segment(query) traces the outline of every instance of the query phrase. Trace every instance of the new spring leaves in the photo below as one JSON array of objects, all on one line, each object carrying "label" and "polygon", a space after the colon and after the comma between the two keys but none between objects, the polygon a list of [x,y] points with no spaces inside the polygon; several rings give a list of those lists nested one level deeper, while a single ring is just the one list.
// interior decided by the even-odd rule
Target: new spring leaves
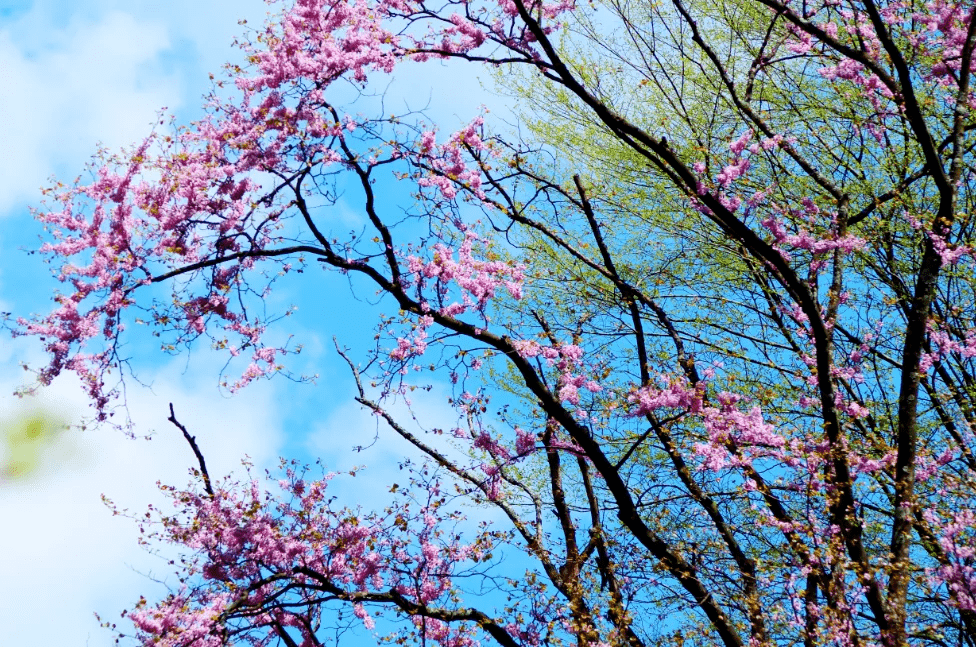
[{"label": "new spring leaves", "polygon": [[[173,491],[179,513],[162,517],[158,538],[189,550],[183,591],[132,613],[144,644],[323,644],[350,619],[397,639],[459,646],[492,641],[502,645],[787,644],[942,645],[976,641],[976,576],[973,571],[976,383],[972,256],[974,11],[967,2],[671,2],[642,4],[343,2],[308,0],[288,7],[242,44],[250,63],[217,83],[204,120],[180,128],[165,124],[128,152],[98,155],[86,180],[53,187],[38,216],[52,236],[45,248],[65,286],[52,314],[20,322],[19,333],[43,336],[52,359],[42,383],[69,369],[82,376],[100,413],[107,414],[125,358],[118,343],[138,311],[172,351],[203,336],[242,361],[233,389],[285,369],[291,349],[264,342],[275,321],[257,316],[261,299],[294,271],[335,270],[376,291],[401,314],[379,321],[366,387],[350,361],[361,402],[428,458],[384,513],[334,508],[323,479],[306,481],[293,466],[280,485],[225,484],[210,494]],[[445,136],[416,116],[362,115],[340,101],[410,64],[446,59],[507,71],[510,90],[524,100],[522,140],[509,140],[475,114],[466,129]],[[450,434],[412,432],[387,409],[429,379],[453,383],[458,425]],[[472,531],[455,511],[461,500],[493,510],[505,529]],[[347,235],[329,218],[339,200],[356,200],[367,226]]]}]

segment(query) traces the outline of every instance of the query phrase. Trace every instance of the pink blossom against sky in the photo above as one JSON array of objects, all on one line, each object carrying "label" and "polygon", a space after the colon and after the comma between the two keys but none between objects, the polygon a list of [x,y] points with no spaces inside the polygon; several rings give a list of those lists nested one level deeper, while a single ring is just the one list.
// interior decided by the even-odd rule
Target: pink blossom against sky
[{"label": "pink blossom against sky", "polygon": [[[0,484],[0,515],[9,522],[0,542],[0,568],[20,584],[0,594],[0,615],[5,627],[4,643],[96,647],[113,645],[113,633],[99,628],[93,610],[112,622],[150,588],[144,574],[166,575],[161,563],[138,548],[132,522],[112,517],[99,498],[103,494],[135,510],[157,500],[156,479],[182,484],[193,457],[166,421],[168,401],[175,402],[178,416],[197,433],[216,474],[233,470],[244,452],[259,466],[275,464],[278,455],[336,458],[354,444],[368,444],[376,429],[375,418],[348,407],[349,374],[321,336],[321,319],[337,313],[301,308],[292,329],[306,345],[309,372],[321,372],[318,386],[294,385],[283,380],[250,386],[243,398],[229,399],[217,387],[220,366],[206,350],[196,352],[190,364],[155,352],[153,363],[142,366],[142,378],[154,387],[130,392],[132,415],[142,433],[158,432],[154,441],[130,441],[113,432],[86,432],[51,448],[33,478],[14,484]],[[118,0],[42,0],[0,4],[0,57],[4,89],[0,90],[0,139],[6,147],[0,162],[0,311],[47,311],[53,283],[45,266],[19,249],[36,247],[37,231],[28,213],[49,177],[75,178],[99,143],[112,150],[141,139],[164,106],[183,120],[199,117],[200,98],[209,88],[208,74],[240,54],[230,46],[242,17],[259,26],[268,8],[261,0],[174,1],[163,3],[131,3]],[[387,104],[412,109],[426,108],[447,131],[477,115],[482,98],[479,80],[444,64],[433,78],[427,63],[422,82],[408,64],[390,89]],[[28,406],[10,395],[25,377],[19,363],[43,364],[38,343],[6,338],[0,346],[0,421]],[[45,405],[74,420],[87,411],[80,388],[61,378],[41,396]],[[387,447],[354,457],[380,471],[403,456]],[[448,426],[450,421],[431,403],[427,417]],[[347,429],[341,446],[328,431],[333,424]],[[353,206],[338,215],[354,226],[359,215]],[[358,495],[379,499],[384,491],[359,488]],[[438,102],[449,87],[451,102]],[[284,400],[308,403],[283,408]],[[348,299],[344,280],[337,291]],[[358,426],[362,437],[348,431]]]},{"label": "pink blossom against sky", "polygon": [[[136,434],[156,433],[153,447],[76,429],[52,446],[36,473],[16,483],[0,483],[0,513],[15,523],[0,551],[21,586],[0,607],[13,612],[6,637],[28,643],[45,617],[56,644],[108,644],[113,635],[76,618],[98,609],[109,622],[141,592],[158,599],[144,579],[114,575],[120,563],[168,583],[165,564],[121,548],[120,538],[130,539],[98,504],[98,491],[137,511],[153,499],[154,479],[174,482],[194,461],[164,417],[174,401],[181,419],[196,433],[218,479],[243,451],[261,471],[279,453],[306,462],[320,457],[331,471],[373,462],[367,487],[349,487],[350,505],[376,508],[396,465],[412,454],[386,441],[381,416],[367,416],[350,402],[350,375],[327,338],[334,332],[358,359],[369,346],[399,415],[471,440],[476,463],[464,476],[491,501],[502,499],[504,466],[539,450],[534,437],[516,429],[516,444],[505,446],[479,418],[491,399],[466,379],[453,389],[432,379],[417,399],[398,376],[426,370],[417,361],[438,339],[438,326],[496,347],[523,369],[527,360],[557,371],[543,443],[554,449],[605,461],[576,421],[589,418],[581,399],[618,387],[592,379],[603,361],[579,341],[496,338],[487,303],[502,294],[521,300],[526,267],[506,260],[454,211],[425,242],[396,246],[372,209],[377,256],[389,258],[391,279],[375,277],[379,292],[355,278],[370,267],[355,243],[327,242],[337,227],[363,223],[341,180],[310,209],[294,185],[294,202],[255,198],[262,174],[289,176],[288,155],[304,166],[321,154],[333,165],[341,153],[303,144],[289,152],[284,144],[301,122],[314,137],[335,137],[362,181],[356,189],[377,212],[395,209],[414,194],[404,175],[376,181],[357,165],[416,162],[421,191],[450,201],[458,195],[460,180],[473,199],[487,200],[480,172],[471,170],[463,153],[494,155],[497,143],[482,132],[481,89],[451,64],[417,73],[413,66],[383,88],[382,112],[422,108],[430,122],[418,125],[419,152],[394,143],[359,154],[346,145],[356,131],[374,138],[376,122],[357,120],[356,108],[376,112],[380,99],[369,93],[400,55],[416,61],[437,55],[400,49],[410,38],[372,23],[400,0],[382,0],[370,10],[340,5],[326,15],[310,0],[284,15],[283,36],[263,38],[266,48],[243,46],[255,73],[228,84],[232,103],[211,102],[206,118],[195,108],[217,61],[243,57],[216,41],[226,26],[204,31],[207,15],[133,10],[108,4],[77,9],[31,4],[0,14],[0,51],[9,59],[8,100],[0,124],[11,143],[0,188],[0,309],[15,312],[24,332],[39,337],[52,357],[40,397],[73,421],[80,415],[75,374],[85,382],[103,418],[115,383],[101,389],[102,374],[119,369],[109,352],[84,343],[104,335],[130,374],[125,395]],[[667,413],[700,419],[706,434],[694,448],[701,468],[718,472],[772,459],[812,475],[822,472],[830,441],[801,440],[749,398],[723,390],[706,397],[707,385],[680,359],[688,378],[661,377],[627,393],[631,415]],[[869,241],[849,234],[809,196],[794,209],[773,204],[767,192],[736,195],[761,152],[791,146],[789,138],[756,140],[753,132],[740,132],[711,179],[701,162],[686,185],[696,209],[716,219],[721,211],[767,209],[761,222],[771,249],[755,245],[757,257],[791,278],[791,258],[810,255],[810,275],[822,272],[828,252],[861,250]],[[782,301],[778,309],[802,345],[814,338],[818,355],[797,353],[810,370],[805,382],[820,386],[828,435],[840,429],[831,407],[856,421],[870,414],[866,405],[831,393],[831,376],[862,384],[862,343],[843,366],[831,364],[829,333],[838,321],[831,312],[852,298],[845,291],[821,314],[817,294],[794,280],[796,303]],[[30,206],[47,172],[65,178],[38,217],[50,231],[44,251],[71,258],[52,267],[69,290],[51,308],[52,277],[38,259],[17,249],[37,247]],[[0,383],[8,393],[19,385],[22,361],[41,369],[39,345],[28,336],[0,349]],[[278,217],[296,204],[324,248],[268,249],[273,242],[292,241],[291,222]],[[330,119],[312,113],[325,87],[347,73],[350,104]],[[216,270],[211,280],[179,270],[163,276],[177,287],[153,283],[178,263],[198,271],[208,243],[240,267]],[[462,18],[448,20],[442,50],[456,52],[477,46],[485,35]],[[976,355],[976,337],[954,342],[933,329],[923,369],[947,353]],[[857,82],[876,107],[885,95],[876,77],[838,66],[826,76]],[[132,615],[144,631],[159,632],[159,624],[184,620],[180,597],[160,615],[149,611]],[[271,524],[259,519],[262,557],[284,565],[293,548],[269,540]],[[94,138],[105,143],[92,178],[72,184],[71,177],[80,170]],[[946,265],[972,255],[931,233],[930,238]],[[919,459],[919,482],[955,458],[949,452]],[[448,585],[425,575],[417,598],[425,603],[445,594]],[[892,463],[889,456],[851,460],[855,474],[870,474]],[[971,573],[950,569],[929,574],[936,581],[972,587]],[[280,266],[255,260],[295,251],[316,256]],[[131,295],[135,289],[173,308],[145,310]],[[822,239],[806,230],[819,214],[836,233]],[[314,89],[292,105],[287,91],[307,79]],[[189,342],[209,331],[207,318],[219,321],[222,331],[190,348]],[[168,115],[195,126],[166,137]],[[53,580],[70,592],[41,607]],[[843,459],[833,458],[839,485],[851,489]],[[296,382],[259,380],[278,373],[286,362]],[[266,218],[251,232],[242,224],[266,206]],[[290,290],[270,292],[276,274],[289,277]],[[324,22],[329,37],[296,37]],[[154,338],[137,311],[166,329]],[[242,7],[221,7],[220,21],[237,17]],[[321,276],[317,260],[339,269],[339,275]],[[121,159],[105,151],[136,141]],[[5,398],[0,405],[11,412],[28,405]],[[255,283],[237,283],[237,270],[256,275]],[[802,55],[812,46],[800,37],[792,51]],[[157,147],[175,153],[161,162],[150,151]],[[427,562],[438,558],[431,544],[421,544]],[[454,419],[443,404],[449,391],[454,397]],[[473,372],[482,368],[478,359],[459,361]],[[853,532],[840,514],[836,532]],[[357,101],[356,93],[369,74],[370,86]],[[618,469],[598,468],[609,483]],[[409,272],[397,270],[395,256],[407,261]],[[359,444],[368,450],[338,458]],[[586,209],[596,239],[600,227]],[[557,420],[572,436],[558,436]]]}]

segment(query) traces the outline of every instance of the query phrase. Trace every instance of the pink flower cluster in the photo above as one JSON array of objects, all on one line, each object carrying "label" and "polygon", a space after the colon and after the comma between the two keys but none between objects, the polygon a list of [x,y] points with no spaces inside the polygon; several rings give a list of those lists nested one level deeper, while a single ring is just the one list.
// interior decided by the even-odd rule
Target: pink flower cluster
[{"label": "pink flower cluster", "polygon": [[729,458],[729,448],[733,446],[743,455],[734,459],[733,464],[739,461],[749,462],[753,458],[765,456],[779,457],[779,450],[785,446],[786,441],[771,425],[766,422],[760,407],[753,407],[747,411],[741,411],[735,405],[743,398],[739,395],[723,392],[716,395],[721,407],[706,407],[701,411],[704,426],[709,436],[707,443],[697,443],[694,448],[696,453],[703,459],[703,466],[713,471],[717,471],[725,467]]},{"label": "pink flower cluster", "polygon": [[923,514],[925,519],[936,529],[940,545],[949,559],[949,563],[929,570],[927,575],[933,584],[946,586],[951,593],[952,605],[964,611],[976,611],[976,570],[972,565],[976,555],[976,513],[968,508],[953,514],[947,522],[938,517],[932,510],[926,510]]},{"label": "pink flower cluster", "polygon": [[[877,70],[890,69],[889,62],[870,15],[850,4],[841,9],[836,0],[827,0],[818,4],[804,5],[803,17],[824,33],[821,37],[795,26],[789,27],[792,37],[787,46],[793,53],[804,55],[816,48],[818,58],[833,59],[833,64],[822,67],[818,73],[828,81],[849,83],[872,104],[873,114],[865,114],[866,120],[863,124],[881,146],[886,145],[885,134],[887,121],[898,117],[904,97],[900,95],[895,81],[883,79]],[[924,4],[924,10],[918,11],[918,5],[902,2],[886,3],[878,9],[891,37],[907,45],[905,55],[916,65],[924,78],[946,88],[945,100],[948,105],[954,106],[967,30],[976,13],[967,3],[937,0]],[[866,60],[856,60],[836,53],[836,45],[856,48]],[[966,99],[970,108],[976,107],[976,94],[971,91]],[[826,43],[818,48],[820,38]]]},{"label": "pink flower cluster", "polygon": [[389,357],[396,361],[405,361],[413,358],[422,356],[426,351],[427,347],[427,331],[429,327],[433,325],[433,318],[428,315],[420,317],[420,318],[413,328],[412,335],[405,337],[397,337],[397,347],[393,349],[389,352]]},{"label": "pink flower cluster", "polygon": [[422,289],[431,279],[436,284],[436,300],[442,303],[449,298],[451,284],[457,285],[461,290],[461,300],[442,306],[438,311],[445,316],[456,317],[470,310],[475,310],[483,314],[490,299],[494,298],[499,287],[504,286],[513,298],[520,299],[522,295],[523,270],[521,266],[500,261],[487,261],[476,259],[473,252],[475,243],[484,241],[475,232],[467,230],[455,260],[455,250],[442,242],[432,246],[432,259],[427,261],[412,255],[407,258],[410,270],[416,277],[418,287]]},{"label": "pink flower cluster", "polygon": [[737,179],[742,176],[748,171],[750,164],[749,158],[742,156],[748,142],[753,136],[753,131],[747,131],[730,144],[729,148],[733,155],[733,159],[732,163],[726,166],[716,177],[716,181],[721,187],[726,188]]},{"label": "pink flower cluster", "polygon": [[809,251],[816,257],[837,249],[849,252],[863,249],[866,243],[864,239],[853,235],[839,236],[835,234],[828,234],[823,237],[818,237],[800,228],[796,234],[789,233],[782,220],[774,215],[770,215],[760,223],[771,233],[778,249],[788,260],[789,254],[783,249],[784,245],[794,249]]},{"label": "pink flower cluster", "polygon": [[703,411],[704,391],[704,383],[693,387],[683,378],[668,379],[665,375],[663,389],[651,386],[640,388],[628,395],[628,401],[636,407],[631,411],[631,416],[641,416],[656,412],[661,409],[683,409],[693,414],[699,414]]},{"label": "pink flower cluster", "polygon": [[[922,24],[926,28],[913,35],[914,44],[919,48],[920,53],[928,57],[932,64],[929,78],[946,87],[957,87],[962,63],[962,51],[966,41],[967,31],[972,20],[976,19],[976,13],[971,6],[964,2],[951,2],[944,0],[935,0],[925,5],[925,11],[912,13],[911,18]],[[971,91],[969,99],[969,108],[976,108],[976,96]],[[971,71],[976,73],[976,59],[971,64]]]},{"label": "pink flower cluster", "polygon": [[140,606],[128,613],[128,617],[139,632],[145,636],[166,637],[164,640],[143,640],[144,645],[178,646],[191,645],[203,647],[221,647],[226,644],[220,622],[222,613],[232,601],[232,596],[228,594],[218,594],[211,597],[204,606],[194,609],[188,595],[185,591],[166,600],[164,604],[154,607],[145,607],[145,600],[141,601]]},{"label": "pink flower cluster", "polygon": [[489,35],[485,30],[466,18],[455,13],[450,16],[449,20],[453,26],[443,31],[440,46],[443,50],[453,53],[460,53],[467,52],[481,46],[488,39]]},{"label": "pink flower cluster", "polygon": [[[481,5],[466,4],[464,16],[454,13],[441,20],[451,26],[439,24],[437,30],[432,30],[423,36],[411,37],[412,46],[408,54],[412,60],[420,61],[456,55],[467,55],[490,40],[532,60],[538,59],[541,53],[533,46],[537,38],[520,19],[518,7],[512,0],[498,0],[494,3]],[[559,17],[575,8],[575,0],[557,0],[550,2],[535,1],[525,2],[526,10],[535,17],[544,33],[550,34],[561,26]]]},{"label": "pink flower cluster", "polygon": [[[755,134],[752,130],[747,130],[729,145],[731,156],[728,162],[714,178],[715,194],[720,204],[734,214],[743,204],[743,197],[727,190],[740,180],[745,178],[752,164],[751,157],[757,155],[762,151],[769,151],[779,147],[789,141],[779,134],[750,144]],[[748,209],[751,210],[761,203],[765,201],[773,187],[768,187],[754,193],[746,202]],[[700,176],[705,176],[708,166],[700,160],[692,165],[693,170]],[[696,210],[708,214],[711,210],[695,197],[692,201],[692,205]],[[700,179],[697,192],[699,196],[705,196],[713,191]]]},{"label": "pink flower cluster", "polygon": [[276,355],[284,352],[283,350],[269,347],[262,347],[255,351],[252,356],[252,361],[245,370],[240,379],[235,382],[231,387],[231,391],[236,391],[242,388],[254,380],[273,373],[281,368],[275,361]]},{"label": "pink flower cluster", "polygon": [[[278,165],[280,144],[265,125],[254,123],[239,110],[229,110],[223,121],[206,120],[169,138],[154,133],[141,146],[122,157],[97,160],[93,183],[54,188],[50,193],[59,206],[35,215],[50,228],[54,241],[43,246],[41,251],[61,261],[58,278],[74,291],[58,298],[61,307],[36,321],[21,320],[22,333],[45,337],[52,360],[40,379],[47,383],[66,368],[87,377],[100,412],[108,400],[102,390],[101,376],[114,358],[111,352],[70,356],[73,348],[82,349],[101,335],[106,346],[111,347],[122,329],[122,311],[134,303],[132,293],[172,270],[212,260],[211,268],[201,266],[196,275],[207,273],[201,296],[186,295],[192,285],[175,286],[172,306],[154,311],[154,323],[170,329],[183,339],[205,334],[209,321],[216,320],[230,333],[242,322],[241,313],[233,310],[228,295],[244,271],[253,268],[255,259],[242,257],[241,251],[259,252],[274,241],[266,230],[253,229],[248,217],[258,186],[248,175]],[[251,365],[242,380],[242,384],[265,372]],[[274,221],[280,211],[272,207],[263,216]],[[252,335],[245,342],[260,346]]]},{"label": "pink flower cluster", "polygon": [[490,500],[497,500],[501,496],[502,476],[502,471],[505,467],[513,464],[523,459],[535,451],[537,447],[536,435],[516,426],[514,452],[499,439],[486,430],[481,428],[473,429],[469,434],[460,429],[455,430],[455,435],[462,438],[469,437],[473,438],[472,447],[486,453],[491,462],[481,462],[477,467],[486,477],[484,483],[485,493]]},{"label": "pink flower cluster", "polygon": [[[52,361],[39,377],[47,384],[64,370],[76,371],[85,381],[101,413],[108,402],[104,377],[118,359],[114,353],[125,309],[136,303],[134,293],[165,276],[174,287],[173,298],[158,300],[149,322],[165,329],[178,343],[209,333],[234,355],[245,347],[262,349],[260,338],[247,333],[239,344],[222,337],[244,322],[258,330],[231,292],[242,287],[259,260],[274,255],[280,223],[290,206],[286,186],[267,186],[305,169],[327,167],[347,158],[346,137],[361,124],[349,116],[335,113],[327,95],[331,84],[343,77],[362,84],[371,73],[390,73],[399,61],[462,52],[483,45],[488,37],[522,55],[533,57],[532,39],[510,2],[481,7],[465,17],[456,14],[442,20],[434,10],[415,0],[298,0],[243,47],[250,65],[232,72],[239,95],[228,101],[212,96],[205,119],[170,133],[154,133],[136,148],[116,157],[103,154],[92,164],[93,181],[69,186],[57,185],[48,193],[56,205],[37,214],[55,239],[42,248],[59,266],[58,278],[69,288],[49,315],[20,322],[22,334],[43,337]],[[446,247],[419,271],[428,278],[436,278],[442,289],[452,280],[462,287],[464,299],[445,308],[453,316],[469,308],[482,309],[502,283],[516,299],[521,295],[522,268],[498,262],[473,260],[469,238],[454,261]],[[423,135],[421,151],[410,155],[415,162],[423,159],[431,175],[419,179],[421,186],[437,186],[445,197],[454,198],[460,185],[482,197],[480,171],[467,167],[466,154],[485,151],[479,118],[438,147],[431,132]],[[281,354],[281,348],[255,354],[234,389],[279,368],[267,355]],[[547,32],[556,27],[555,17],[573,8],[572,1],[531,4],[530,9]],[[423,338],[398,351],[403,355],[423,353]],[[405,22],[431,27],[422,37],[419,29],[403,29]]]},{"label": "pink flower cluster", "polygon": [[415,616],[410,619],[417,630],[424,638],[444,647],[480,647],[480,642],[475,639],[476,632],[469,626],[452,627],[447,623],[437,619]]},{"label": "pink flower cluster", "polygon": [[592,379],[576,372],[583,368],[583,350],[579,346],[573,345],[544,346],[533,340],[515,340],[511,343],[522,357],[528,359],[538,357],[544,358],[549,366],[554,366],[559,372],[559,388],[558,395],[560,399],[576,406],[580,405],[580,388],[593,393],[601,392],[602,388],[599,383]]},{"label": "pink flower cluster", "polygon": [[921,451],[916,458],[915,481],[921,483],[926,482],[937,474],[941,468],[953,461],[956,457],[956,452],[950,448],[937,455],[932,455],[929,450]]},{"label": "pink flower cluster", "polygon": [[934,248],[941,258],[943,265],[953,265],[960,261],[964,256],[973,256],[973,250],[971,246],[965,245],[951,245],[941,236],[932,231],[926,231],[927,234],[931,241]]},{"label": "pink flower cluster", "polygon": [[851,452],[849,454],[852,473],[856,476],[859,474],[873,474],[887,468],[891,468],[895,463],[897,455],[893,452],[890,452],[879,459],[874,459]]},{"label": "pink flower cluster", "polygon": [[424,187],[437,187],[445,199],[452,200],[457,196],[457,186],[464,186],[480,199],[485,199],[485,192],[481,189],[482,181],[480,170],[476,167],[468,168],[467,151],[478,152],[488,150],[480,134],[483,118],[478,117],[465,128],[453,134],[445,144],[440,146],[435,144],[434,133],[429,131],[424,133],[421,138],[421,163],[426,163],[432,171],[418,180],[418,185]]},{"label": "pink flower cluster", "polygon": [[951,354],[955,354],[966,359],[976,357],[976,329],[971,329],[965,332],[965,338],[961,340],[953,339],[950,334],[937,328],[934,323],[929,322],[929,337],[932,348],[931,352],[922,354],[919,364],[919,370],[926,372],[937,362]]},{"label": "pink flower cluster", "polygon": [[[324,590],[352,604],[354,613],[368,629],[376,626],[366,607],[373,593],[389,607],[390,591],[413,604],[426,606],[451,603],[453,573],[471,560],[478,561],[490,547],[486,536],[473,545],[460,544],[439,529],[442,520],[434,503],[425,504],[418,517],[407,504],[395,506],[382,515],[368,515],[346,509],[333,509],[326,491],[333,474],[309,483],[291,469],[279,483],[284,496],[276,497],[262,491],[255,480],[242,487],[220,486],[212,497],[190,492],[170,491],[178,513],[161,517],[161,539],[194,552],[190,562],[203,581],[150,607],[144,599],[129,615],[144,646],[173,647],[223,645],[230,632],[246,644],[261,645],[276,633],[274,627],[292,627],[307,637],[314,630],[308,619],[319,613],[317,602],[306,602]],[[444,647],[469,647],[472,643],[472,627],[451,628],[418,615],[405,614],[415,625],[429,628],[427,638]],[[436,485],[429,490],[436,497]]]},{"label": "pink flower cluster", "polygon": [[721,470],[729,465],[730,449],[738,455],[732,462],[733,466],[760,457],[781,458],[787,441],[764,418],[762,411],[759,407],[753,407],[747,411],[740,410],[737,406],[743,396],[722,391],[715,396],[720,406],[705,406],[705,384],[690,385],[684,378],[668,378],[664,375],[662,388],[654,387],[644,387],[634,390],[627,398],[634,407],[628,415],[642,416],[651,414],[663,409],[682,410],[689,416],[700,419],[708,435],[708,442],[694,444],[694,451],[703,461],[703,467],[715,471]]},{"label": "pink flower cluster", "polygon": [[280,29],[268,29],[261,40],[262,48],[248,48],[259,74],[237,82],[241,89],[254,92],[268,88],[275,89],[301,78],[315,85],[326,86],[349,72],[354,80],[364,82],[370,69],[390,73],[404,53],[401,38],[383,26],[383,21],[395,14],[408,13],[421,5],[405,0],[380,0],[373,2],[362,0],[345,1],[297,0],[292,8],[284,14]]}]

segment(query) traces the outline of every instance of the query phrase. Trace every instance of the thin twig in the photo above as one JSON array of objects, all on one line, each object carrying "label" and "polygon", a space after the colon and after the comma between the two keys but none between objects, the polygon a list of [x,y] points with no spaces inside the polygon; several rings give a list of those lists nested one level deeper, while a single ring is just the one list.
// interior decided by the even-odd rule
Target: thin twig
[{"label": "thin twig", "polygon": [[211,484],[211,480],[207,469],[204,457],[196,442],[195,437],[189,434],[187,428],[176,419],[173,404],[169,403],[170,415],[168,420],[174,425],[181,430],[185,438],[190,445],[198,461],[204,485],[204,489],[212,499],[214,496],[214,491]]}]

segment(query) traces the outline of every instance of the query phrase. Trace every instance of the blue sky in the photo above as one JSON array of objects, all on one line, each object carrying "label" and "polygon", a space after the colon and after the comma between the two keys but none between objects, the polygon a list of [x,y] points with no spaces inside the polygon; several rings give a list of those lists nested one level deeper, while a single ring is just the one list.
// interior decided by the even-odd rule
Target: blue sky
[{"label": "blue sky", "polygon": [[[113,644],[113,634],[98,627],[93,611],[113,621],[142,594],[157,596],[166,590],[146,577],[164,578],[170,572],[163,562],[139,549],[134,523],[111,515],[101,502],[101,494],[136,512],[159,500],[155,481],[183,485],[193,457],[167,419],[167,403],[173,402],[182,421],[197,434],[215,476],[234,470],[245,453],[259,466],[272,466],[280,455],[325,459],[330,467],[369,466],[368,477],[356,481],[356,500],[366,506],[382,500],[388,473],[407,450],[391,439],[358,456],[347,450],[372,438],[376,422],[353,402],[350,378],[330,348],[332,334],[361,349],[371,336],[375,310],[350,298],[344,279],[305,276],[302,283],[284,287],[278,299],[293,299],[300,308],[288,331],[307,347],[298,370],[321,374],[316,386],[277,381],[256,383],[232,399],[216,388],[224,359],[201,347],[188,358],[139,351],[140,377],[151,389],[130,382],[127,401],[139,434],[155,433],[153,440],[130,440],[106,429],[73,430],[49,448],[38,470],[28,479],[0,485],[0,567],[6,585],[0,589],[0,619],[4,628],[4,643],[96,647]],[[135,3],[110,0],[24,2],[0,0],[0,187],[0,310],[20,315],[49,310],[53,283],[39,257],[26,255],[21,249],[36,247],[39,230],[27,208],[39,203],[39,189],[52,174],[69,180],[77,176],[98,143],[114,149],[142,138],[158,110],[166,107],[184,121],[197,116],[200,97],[208,88],[207,74],[238,54],[230,45],[242,18],[259,25],[269,8],[256,0],[171,0],[165,3]],[[388,99],[418,107],[430,101],[433,117],[446,131],[475,116],[483,99],[478,81],[466,70],[428,65],[410,70],[389,88]],[[10,395],[26,378],[19,364],[41,365],[45,361],[36,342],[0,339],[0,421],[39,406],[75,422],[86,413],[86,401],[76,382],[62,378],[35,399],[19,400]],[[430,400],[418,403],[418,416],[430,426],[448,426],[453,418],[443,402],[448,391],[436,389]]]}]

